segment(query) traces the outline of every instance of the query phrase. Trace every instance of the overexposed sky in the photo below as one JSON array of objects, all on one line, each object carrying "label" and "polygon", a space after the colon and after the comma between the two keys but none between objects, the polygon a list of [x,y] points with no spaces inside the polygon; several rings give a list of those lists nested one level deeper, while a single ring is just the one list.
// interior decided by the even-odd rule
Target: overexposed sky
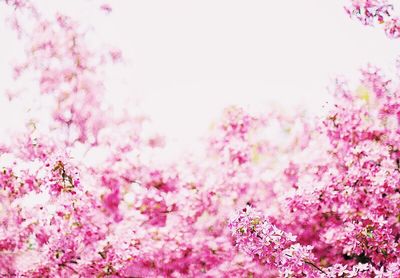
[{"label": "overexposed sky", "polygon": [[[386,39],[384,33],[378,29],[364,27],[348,18],[343,9],[343,1],[302,0],[278,1],[219,1],[214,0],[190,1],[186,0],[154,1],[102,1],[113,6],[113,12],[105,17],[94,1],[47,1],[39,1],[49,11],[55,7],[93,25],[97,34],[95,38],[121,48],[126,59],[125,68],[110,78],[116,81],[110,86],[113,98],[117,101],[128,94],[140,99],[144,111],[151,115],[159,130],[175,140],[187,144],[206,130],[210,123],[221,111],[224,106],[235,104],[258,109],[265,103],[273,103],[286,109],[295,106],[303,106],[312,111],[317,112],[327,98],[327,87],[331,78],[339,74],[357,79],[357,70],[369,62],[382,66],[390,72],[394,72],[394,60],[400,52],[400,42]],[[1,25],[0,67],[1,79],[5,80],[6,69],[13,51],[1,21]]]}]

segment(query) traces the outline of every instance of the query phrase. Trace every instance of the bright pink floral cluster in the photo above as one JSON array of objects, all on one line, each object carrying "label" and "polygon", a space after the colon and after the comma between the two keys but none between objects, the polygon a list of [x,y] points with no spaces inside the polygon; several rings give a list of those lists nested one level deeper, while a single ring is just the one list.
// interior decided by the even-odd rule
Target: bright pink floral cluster
[{"label": "bright pink floral cluster", "polygon": [[351,0],[349,5],[345,7],[346,12],[351,16],[349,17],[355,18],[365,25],[374,26],[377,24],[383,24],[386,35],[390,38],[400,38],[400,19],[392,14],[394,9],[392,4],[385,0]]},{"label": "bright pink floral cluster", "polygon": [[373,25],[377,22],[380,23],[384,23],[388,17],[390,17],[391,13],[394,7],[385,0],[354,0],[356,1],[351,1],[351,5],[348,7],[346,7],[346,11],[348,12],[350,16],[355,17],[365,25]]},{"label": "bright pink floral cluster", "polygon": [[313,246],[302,246],[296,242],[296,237],[290,233],[286,233],[281,230],[271,223],[262,215],[251,207],[247,206],[239,212],[237,216],[230,220],[229,226],[233,236],[236,240],[236,244],[245,252],[251,255],[261,263],[277,269],[285,276],[289,276],[298,273],[313,273],[307,266],[311,266],[323,273],[326,273],[317,267],[312,261],[313,257],[311,251]]},{"label": "bright pink floral cluster", "polygon": [[[175,162],[158,162],[166,143],[160,135],[148,135],[142,130],[148,119],[129,110],[122,114],[105,104],[104,66],[120,61],[122,57],[118,50],[95,51],[86,44],[87,32],[71,18],[59,14],[47,18],[29,1],[5,1],[10,11],[9,21],[25,45],[25,53],[15,68],[15,87],[23,79],[30,78],[33,85],[19,93],[11,93],[10,103],[29,97],[44,105],[30,109],[40,110],[41,118],[33,114],[22,131],[13,133],[9,141],[0,140],[0,276],[33,277],[362,277],[400,277],[400,84],[397,79],[386,77],[378,68],[369,66],[361,71],[361,81],[358,87],[350,88],[344,80],[337,80],[333,89],[335,100],[329,113],[322,119],[309,119],[301,111],[283,115],[273,111],[263,114],[253,114],[237,107],[227,108],[209,135],[202,149]],[[374,1],[352,1],[366,21],[391,15],[389,7],[378,8],[386,3]],[[98,9],[106,14],[111,13],[113,8],[104,4]]]}]

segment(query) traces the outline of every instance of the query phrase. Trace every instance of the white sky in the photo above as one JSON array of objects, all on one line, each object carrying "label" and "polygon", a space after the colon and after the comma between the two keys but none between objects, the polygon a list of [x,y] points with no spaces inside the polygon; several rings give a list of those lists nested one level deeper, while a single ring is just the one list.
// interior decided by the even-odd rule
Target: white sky
[{"label": "white sky", "polygon": [[[121,48],[127,60],[123,75],[115,77],[112,94],[115,101],[122,99],[122,94],[130,94],[141,99],[143,108],[153,119],[159,130],[180,144],[189,144],[205,131],[224,106],[236,104],[252,108],[260,108],[265,103],[274,103],[282,107],[303,106],[312,111],[317,112],[327,98],[327,86],[331,78],[338,74],[358,78],[356,70],[370,62],[384,67],[393,74],[395,57],[400,53],[400,41],[388,40],[380,29],[366,28],[348,18],[343,9],[343,1],[302,0],[278,1],[228,1],[214,0],[190,1],[186,0],[152,1],[107,1],[115,8],[108,17],[92,7],[100,6],[92,1],[45,1],[38,2],[49,10],[55,7],[73,15],[90,24],[94,24],[99,39]],[[13,44],[1,25],[0,68],[2,89],[6,83],[8,62],[13,55]]]}]

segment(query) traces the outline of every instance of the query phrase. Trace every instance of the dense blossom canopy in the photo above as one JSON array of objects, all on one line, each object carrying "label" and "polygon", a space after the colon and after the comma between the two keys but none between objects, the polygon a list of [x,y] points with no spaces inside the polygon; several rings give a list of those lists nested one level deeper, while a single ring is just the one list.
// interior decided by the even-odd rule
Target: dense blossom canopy
[{"label": "dense blossom canopy", "polygon": [[[32,107],[32,115],[23,130],[0,142],[0,276],[24,277],[400,277],[400,84],[398,79],[386,77],[379,68],[368,66],[362,70],[360,84],[353,89],[343,80],[337,79],[333,89],[334,101],[324,118],[311,119],[302,112],[294,112],[290,115],[271,111],[260,114],[252,114],[238,107],[227,108],[208,136],[202,149],[173,163],[157,161],[165,144],[161,135],[148,135],[142,131],[147,117],[130,111],[118,113],[104,103],[105,85],[103,81],[105,66],[123,61],[123,55],[116,49],[93,50],[86,41],[86,30],[71,18],[64,15],[44,16],[39,8],[26,1],[8,0],[1,6],[10,10],[8,22],[25,45],[25,55],[14,67],[15,89],[22,82],[30,82],[31,87],[22,92],[10,88],[9,103],[29,95],[43,105]],[[399,20],[392,16],[393,6],[383,1],[352,1],[346,10],[365,25],[384,23],[386,32],[392,39],[400,36]],[[113,11],[111,6],[105,4],[98,6],[106,15]],[[102,163],[94,163],[92,157],[101,153]]]}]

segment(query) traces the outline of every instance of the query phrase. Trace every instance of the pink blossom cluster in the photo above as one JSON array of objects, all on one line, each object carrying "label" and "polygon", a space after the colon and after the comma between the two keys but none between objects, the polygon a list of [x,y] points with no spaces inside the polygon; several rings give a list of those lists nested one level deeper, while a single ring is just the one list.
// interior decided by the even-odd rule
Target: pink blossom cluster
[{"label": "pink blossom cluster", "polygon": [[350,17],[354,18],[361,22],[362,24],[370,26],[374,26],[377,24],[383,24],[386,35],[390,38],[400,38],[400,20],[397,16],[393,16],[393,12],[394,8],[392,4],[385,0],[351,0],[349,4],[344,8]]},{"label": "pink blossom cluster", "polygon": [[307,265],[314,267],[323,273],[326,273],[312,263],[313,257],[311,251],[313,246],[302,246],[296,242],[296,237],[290,233],[285,233],[267,220],[263,215],[256,211],[252,207],[248,206],[240,211],[234,218],[230,220],[229,226],[238,246],[246,253],[252,256],[263,264],[278,269],[282,275],[287,276],[302,272],[310,274],[314,272],[308,269]]},{"label": "pink blossom cluster", "polygon": [[351,5],[348,7],[346,7],[346,11],[348,12],[350,16],[355,17],[365,25],[373,25],[377,22],[380,23],[384,23],[387,18],[390,17],[393,6],[385,0],[354,0],[356,1],[351,1]]}]

